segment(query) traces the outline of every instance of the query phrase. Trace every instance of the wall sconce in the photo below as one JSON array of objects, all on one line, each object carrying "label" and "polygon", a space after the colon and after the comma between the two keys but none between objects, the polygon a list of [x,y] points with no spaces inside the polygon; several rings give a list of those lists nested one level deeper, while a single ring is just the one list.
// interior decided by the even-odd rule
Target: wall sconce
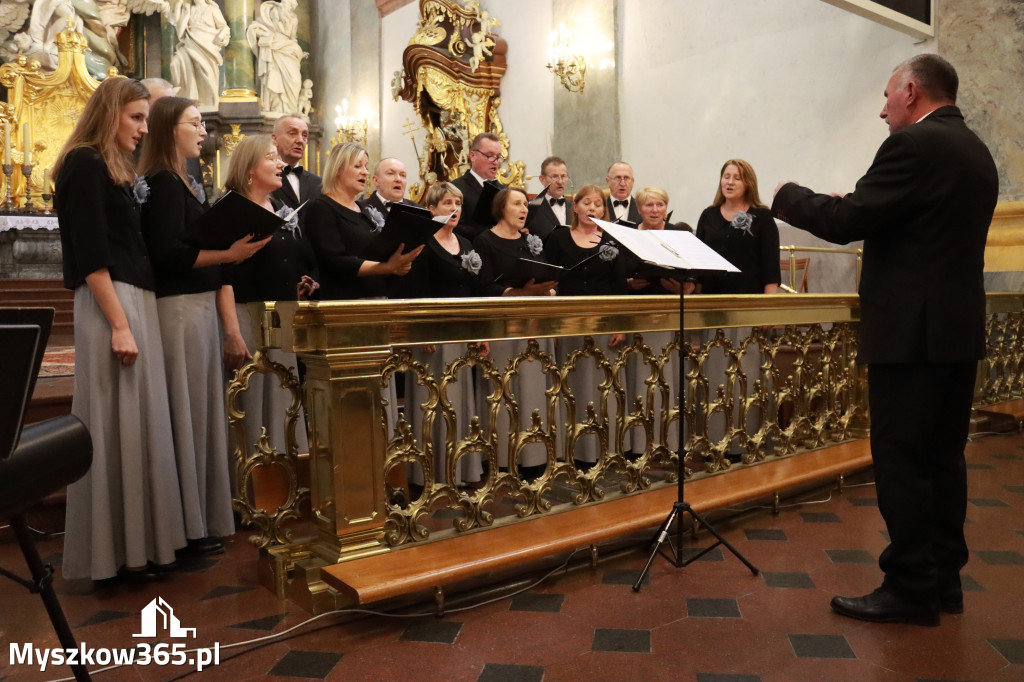
[{"label": "wall sconce", "polygon": [[330,139],[332,147],[337,144],[347,142],[353,142],[359,144],[366,145],[367,137],[368,123],[366,119],[359,119],[348,115],[348,106],[347,99],[343,99],[342,105],[336,107],[337,116],[335,119],[336,135]]},{"label": "wall sconce", "polygon": [[552,31],[550,36],[551,46],[548,50],[548,59],[547,68],[555,75],[559,77],[563,86],[570,92],[583,92],[585,85],[586,61],[582,55],[573,54],[569,45],[570,33],[562,22],[557,31]]}]

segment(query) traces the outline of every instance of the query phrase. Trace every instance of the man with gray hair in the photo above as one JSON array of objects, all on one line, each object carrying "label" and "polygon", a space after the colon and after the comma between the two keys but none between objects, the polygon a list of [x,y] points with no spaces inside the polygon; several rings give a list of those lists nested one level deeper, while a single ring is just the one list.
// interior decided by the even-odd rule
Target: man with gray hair
[{"label": "man with gray hair", "polygon": [[501,164],[504,160],[503,149],[499,136],[489,131],[476,135],[469,146],[470,169],[452,182],[463,194],[462,212],[456,231],[471,242],[480,234],[494,225],[496,221],[489,221],[483,224],[474,222],[473,216],[483,191],[484,183],[494,183]]},{"label": "man with gray hair", "polygon": [[309,131],[307,122],[298,114],[287,114],[277,119],[273,129],[272,137],[279,155],[286,165],[282,172],[282,186],[270,195],[293,209],[298,207],[308,200],[321,196],[321,177],[303,168],[301,164],[307,148]]},{"label": "man with gray hair", "polygon": [[400,203],[417,206],[415,202],[405,198],[407,182],[407,172],[404,163],[395,157],[389,157],[380,160],[373,170],[372,181],[375,191],[367,198],[356,202],[363,208],[372,207],[383,216],[387,216],[392,204]]},{"label": "man with gray hair", "polygon": [[988,148],[967,126],[956,103],[958,80],[954,67],[937,54],[920,54],[897,66],[888,81],[881,115],[890,131],[869,168],[850,194],[817,194],[792,182],[778,185],[772,209],[776,217],[835,244],[864,240],[860,298],[860,338],[857,360],[868,365],[871,445],[878,504],[889,534],[889,544],[878,560],[885,577],[880,588],[862,597],[833,597],[831,607],[842,615],[868,621],[938,625],[940,611],[959,614],[964,608],[960,571],[969,558],[964,532],[967,502],[966,445],[978,362],[986,353],[986,302],[983,277],[985,242],[998,196],[998,173]]},{"label": "man with gray hair", "polygon": [[627,222],[635,227],[642,221],[636,201],[632,194],[635,179],[631,165],[623,161],[616,161],[610,166],[606,175],[606,184],[609,189],[609,196],[605,199],[606,220],[614,222]]}]

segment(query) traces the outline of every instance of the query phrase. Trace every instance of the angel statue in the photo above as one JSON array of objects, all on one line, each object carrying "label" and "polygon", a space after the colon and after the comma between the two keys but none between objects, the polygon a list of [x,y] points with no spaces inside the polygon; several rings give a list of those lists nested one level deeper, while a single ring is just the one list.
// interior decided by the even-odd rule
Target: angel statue
[{"label": "angel statue", "polygon": [[246,32],[246,38],[257,59],[257,73],[261,87],[260,98],[262,111],[283,114],[297,112],[300,102],[300,92],[302,84],[300,65],[302,59],[308,56],[300,47],[297,40],[297,19],[296,14],[297,0],[281,0],[277,2],[266,0],[259,6],[259,16],[249,26]]},{"label": "angel statue", "polygon": [[219,7],[214,0],[171,0],[172,6],[169,18],[175,29],[178,41],[171,58],[171,82],[179,88],[178,95],[196,101],[199,106],[216,106],[219,98],[219,76],[223,58],[220,50],[230,41],[230,30]]}]

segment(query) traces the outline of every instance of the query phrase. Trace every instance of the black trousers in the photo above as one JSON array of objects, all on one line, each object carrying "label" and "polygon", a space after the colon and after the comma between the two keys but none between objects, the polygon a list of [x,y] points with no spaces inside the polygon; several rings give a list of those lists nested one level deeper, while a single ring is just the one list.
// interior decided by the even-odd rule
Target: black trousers
[{"label": "black trousers", "polygon": [[870,439],[879,507],[890,536],[890,544],[882,553],[878,562],[885,575],[883,586],[907,598],[931,601],[937,598],[937,588],[959,586],[959,571],[967,563],[968,551],[964,535],[967,497],[966,469],[964,451],[967,439],[977,363],[945,363],[869,364]]}]

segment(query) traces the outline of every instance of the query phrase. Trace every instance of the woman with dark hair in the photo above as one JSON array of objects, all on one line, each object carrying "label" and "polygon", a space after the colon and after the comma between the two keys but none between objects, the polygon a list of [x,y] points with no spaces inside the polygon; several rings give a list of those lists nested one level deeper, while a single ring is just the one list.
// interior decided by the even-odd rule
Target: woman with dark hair
[{"label": "woman with dark hair", "polygon": [[158,578],[152,564],[167,565],[175,562],[175,550],[186,545],[180,494],[171,429],[153,273],[141,231],[141,206],[147,198],[145,183],[135,176],[132,154],[147,129],[149,92],[140,82],[125,78],[108,78],[94,91],[55,164],[55,199],[62,246],[64,285],[75,292],[75,376],[72,412],[89,428],[93,449],[92,467],[84,477],[68,487],[63,565],[63,578],[100,580],[119,575],[138,581]]},{"label": "woman with dark hair", "polygon": [[[545,261],[543,242],[538,236],[529,234],[524,225],[528,214],[528,196],[523,188],[509,187],[500,191],[493,200],[492,214],[499,223],[475,237],[473,244],[481,259],[480,276],[483,294],[487,296],[547,296],[555,294],[556,281],[536,282],[533,278],[521,284],[522,259]],[[510,462],[509,421],[508,412],[504,409],[498,411],[496,430],[498,443],[498,462],[500,468],[518,473],[521,479],[533,479],[543,474],[547,463],[546,451],[541,443],[531,443]],[[548,381],[536,362],[525,362],[520,364],[520,372],[511,387],[519,405],[539,408],[543,418],[547,413],[548,397],[545,393]],[[525,340],[490,341],[491,362],[499,372],[504,371],[510,359],[525,350]],[[488,415],[486,397],[496,389],[481,377],[477,388],[478,414]],[[529,427],[530,410],[521,410],[514,431],[521,431]],[[553,356],[554,345],[551,339],[539,339],[541,350]]]},{"label": "woman with dark hair", "polygon": [[171,416],[188,547],[195,554],[214,554],[224,551],[219,538],[234,532],[221,358],[221,325],[224,333],[224,361],[230,370],[239,368],[248,354],[239,329],[232,286],[223,283],[219,264],[247,260],[272,238],[257,241],[245,236],[226,250],[201,250],[180,241],[183,231],[209,208],[201,185],[185,172],[185,160],[198,157],[206,131],[198,110],[189,99],[165,96],[155,102],[148,117],[149,133],[143,146],[140,165],[151,192],[142,209],[142,230],[155,272],[157,302],[170,402]]},{"label": "woman with dark hair", "polygon": [[411,270],[412,262],[422,251],[422,246],[403,254],[401,247],[385,262],[367,260],[359,256],[383,226],[384,217],[369,206],[365,213],[355,201],[365,190],[369,172],[369,158],[365,148],[353,143],[341,143],[332,149],[323,173],[323,194],[314,200],[304,209],[303,224],[316,256],[321,278],[321,299],[332,300],[387,297],[387,275],[406,275]]},{"label": "woman with dark hair", "polygon": [[740,270],[740,272],[701,278],[703,294],[775,294],[781,279],[778,228],[769,210],[760,200],[756,175],[748,162],[738,159],[730,159],[723,164],[713,204],[702,212],[697,224],[696,236]]},{"label": "woman with dark hair", "polygon": [[[304,239],[293,220],[275,232],[269,242],[252,257],[239,264],[229,267],[239,327],[245,346],[245,355],[259,346],[250,309],[246,304],[253,302],[305,300],[319,287],[313,276],[315,267],[309,243]],[[267,135],[254,135],[246,138],[237,145],[231,156],[225,187],[240,194],[270,212],[291,211],[273,203],[270,194],[281,186],[284,164],[271,137]],[[257,373],[250,377],[248,390],[239,394],[239,406],[247,414],[245,442],[234,444],[245,452],[252,450],[260,436],[260,425],[265,425],[270,448],[286,453],[284,415],[291,402],[291,396],[275,377]],[[286,367],[297,367],[295,353],[270,348],[269,359]],[[300,428],[295,429],[298,452],[308,452],[306,432],[301,426],[303,417],[299,415]]]}]

